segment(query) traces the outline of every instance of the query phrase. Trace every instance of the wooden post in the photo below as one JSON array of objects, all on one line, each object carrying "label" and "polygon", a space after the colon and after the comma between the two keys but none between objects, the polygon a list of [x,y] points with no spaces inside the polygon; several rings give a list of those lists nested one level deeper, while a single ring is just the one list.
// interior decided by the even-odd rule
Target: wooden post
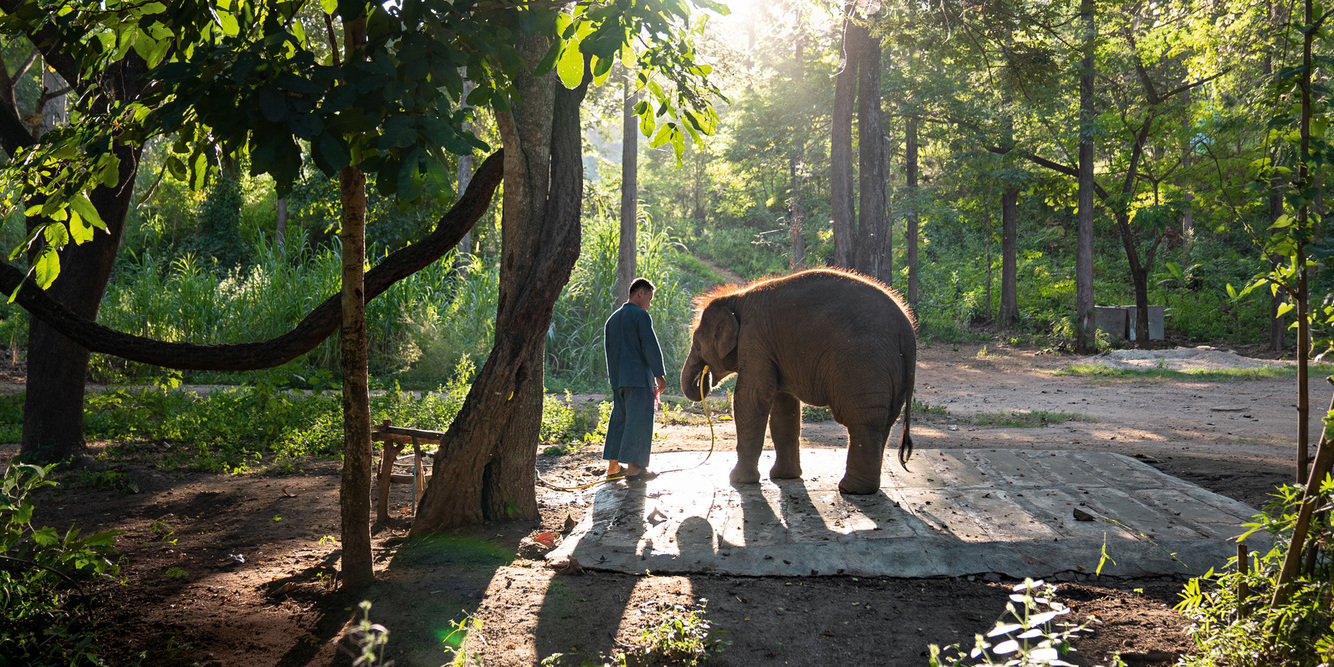
[{"label": "wooden post", "polygon": [[[403,445],[385,438],[382,442],[382,457],[378,476],[379,494],[377,512],[377,522],[386,522],[389,517],[388,505],[393,471],[393,465]],[[385,419],[382,424],[385,429],[391,426],[391,420]]]},{"label": "wooden post", "polygon": [[417,437],[413,436],[412,442],[414,453],[414,515],[415,517],[416,507],[420,502],[422,496],[425,491],[425,483],[423,471],[423,455]]}]

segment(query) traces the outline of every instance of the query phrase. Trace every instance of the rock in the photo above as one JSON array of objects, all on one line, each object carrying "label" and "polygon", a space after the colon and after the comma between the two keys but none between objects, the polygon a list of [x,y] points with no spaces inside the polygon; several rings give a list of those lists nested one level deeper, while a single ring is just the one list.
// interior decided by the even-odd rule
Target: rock
[{"label": "rock", "polygon": [[983,580],[987,582],[999,582],[1001,578],[997,573],[987,573],[983,576]]},{"label": "rock", "polygon": [[577,575],[583,573],[583,568],[576,558],[570,556],[570,558],[548,563],[548,568],[560,574],[569,575]]},{"label": "rock", "polygon": [[1077,508],[1073,508],[1073,516],[1076,521],[1089,522],[1096,520],[1094,516]]},{"label": "rock", "polygon": [[545,544],[531,537],[525,537],[520,543],[518,547],[518,555],[523,558],[536,560],[544,557],[548,552],[552,550],[553,545]]}]

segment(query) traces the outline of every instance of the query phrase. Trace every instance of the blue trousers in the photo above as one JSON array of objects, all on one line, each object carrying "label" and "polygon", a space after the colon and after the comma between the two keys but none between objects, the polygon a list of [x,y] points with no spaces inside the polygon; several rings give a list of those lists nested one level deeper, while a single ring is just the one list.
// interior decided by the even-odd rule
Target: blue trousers
[{"label": "blue trousers", "polygon": [[603,458],[607,460],[616,460],[623,464],[628,463],[645,468],[649,462],[654,424],[653,413],[654,390],[648,387],[617,387],[613,394],[613,405],[606,436]]}]

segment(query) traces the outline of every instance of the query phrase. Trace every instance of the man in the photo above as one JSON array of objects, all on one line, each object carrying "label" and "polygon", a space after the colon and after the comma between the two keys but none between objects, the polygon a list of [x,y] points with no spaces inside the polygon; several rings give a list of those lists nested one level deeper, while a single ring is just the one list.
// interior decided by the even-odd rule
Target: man
[{"label": "man", "polygon": [[647,311],[653,299],[655,286],[645,278],[638,278],[630,285],[628,301],[607,320],[603,330],[609,379],[613,392],[613,407],[608,426],[603,458],[608,460],[607,480],[621,479],[640,480],[656,476],[646,470],[649,460],[654,423],[653,416],[655,399],[666,387],[663,357]]}]

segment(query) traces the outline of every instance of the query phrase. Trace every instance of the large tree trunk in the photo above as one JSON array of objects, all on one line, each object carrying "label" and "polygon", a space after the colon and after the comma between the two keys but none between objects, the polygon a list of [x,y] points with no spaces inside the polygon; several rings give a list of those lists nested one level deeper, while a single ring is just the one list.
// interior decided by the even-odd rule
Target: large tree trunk
[{"label": "large tree trunk", "polygon": [[[28,374],[24,401],[22,447],[23,456],[33,461],[54,462],[82,455],[84,451],[83,435],[85,383],[90,355],[88,349],[72,341],[38,318],[31,318],[28,339]],[[91,200],[107,227],[107,233],[96,232],[93,239],[81,245],[67,245],[61,256],[62,272],[45,295],[86,320],[95,320],[111,274],[133,193],[133,185],[141,150],[122,145],[116,149],[120,160],[119,188],[98,187],[92,194]]]},{"label": "large tree trunk", "polygon": [[[523,75],[516,80],[518,96],[512,112],[497,114],[505,151],[505,181],[502,224],[503,242],[501,278],[494,348],[472,385],[463,408],[444,436],[434,464],[432,480],[421,502],[411,533],[417,535],[487,520],[536,518],[535,465],[543,397],[544,340],[556,300],[570,276],[580,247],[580,210],[583,177],[578,109],[587,85],[569,91],[558,84],[553,71],[539,78]],[[519,46],[530,64],[539,61],[547,50],[546,39],[528,37]]]},{"label": "large tree trunk", "polygon": [[1081,0],[1081,15],[1085,30],[1080,80],[1080,112],[1078,156],[1078,196],[1076,274],[1076,313],[1078,330],[1077,351],[1090,353],[1094,348],[1093,241],[1094,176],[1093,135],[1095,113],[1093,96],[1094,76],[1094,52],[1096,32],[1093,0]]},{"label": "large tree trunk", "polygon": [[836,77],[834,103],[831,120],[830,175],[831,211],[834,248],[834,265],[852,269],[856,259],[856,248],[854,244],[854,230],[856,226],[856,216],[853,204],[852,177],[852,117],[858,79],[859,51],[859,36],[862,30],[849,19],[844,19],[841,68]]},{"label": "large tree trunk", "polygon": [[886,219],[886,190],[881,99],[881,40],[870,36],[866,28],[860,28],[860,63],[858,69],[859,196],[858,251],[858,270],[888,284],[892,281],[890,261],[890,242]]},{"label": "large tree trunk", "polygon": [[637,176],[638,120],[634,110],[638,96],[632,85],[634,72],[627,70],[623,86],[622,178],[621,193],[619,239],[616,290],[616,301],[618,306],[628,299],[629,288],[637,274],[637,213],[638,185]]},{"label": "large tree trunk", "polygon": [[1002,325],[1011,326],[1018,322],[1017,292],[1017,204],[1019,189],[1014,186],[1007,186],[1002,195],[1002,257],[1001,300],[999,320]]},{"label": "large tree trunk", "polygon": [[909,304],[915,306],[918,298],[918,251],[919,219],[918,206],[920,199],[918,178],[919,164],[919,147],[918,120],[916,116],[908,116],[905,125],[905,159],[907,210],[905,236],[906,246],[906,261],[908,268],[907,300]]}]

